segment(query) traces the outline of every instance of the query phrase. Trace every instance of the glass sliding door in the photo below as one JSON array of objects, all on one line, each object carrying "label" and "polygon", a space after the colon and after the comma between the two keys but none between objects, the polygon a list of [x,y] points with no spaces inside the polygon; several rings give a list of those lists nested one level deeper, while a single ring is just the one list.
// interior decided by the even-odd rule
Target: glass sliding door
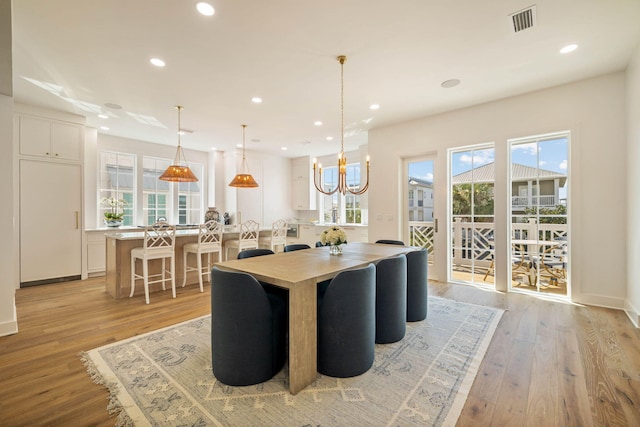
[{"label": "glass sliding door", "polygon": [[435,233],[437,229],[437,224],[434,215],[434,167],[435,159],[431,157],[422,157],[404,160],[405,178],[405,198],[404,202],[405,210],[404,217],[406,222],[403,232],[403,238],[406,244],[427,249],[430,268],[428,270],[430,277],[435,272],[433,268],[436,250],[435,245]]},{"label": "glass sliding door", "polygon": [[492,144],[449,151],[450,171],[449,211],[451,215],[449,277],[451,281],[493,286],[495,284],[494,275],[494,178],[495,172],[494,157],[495,151]]},{"label": "glass sliding door", "polygon": [[511,151],[511,170],[510,179],[511,199],[511,253],[512,273],[511,288],[527,291],[549,293],[564,296],[568,295],[569,242],[568,223],[568,196],[567,192],[569,176],[568,157],[568,132],[549,135],[525,138],[510,141]]}]

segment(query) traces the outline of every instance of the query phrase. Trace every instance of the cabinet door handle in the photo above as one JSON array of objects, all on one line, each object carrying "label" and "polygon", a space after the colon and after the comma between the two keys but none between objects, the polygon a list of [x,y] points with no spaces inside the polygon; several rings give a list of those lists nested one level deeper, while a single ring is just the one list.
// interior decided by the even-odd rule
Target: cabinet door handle
[{"label": "cabinet door handle", "polygon": [[75,229],[79,229],[79,211],[75,211]]},{"label": "cabinet door handle", "polygon": [[438,219],[435,219],[434,222],[435,230],[434,230],[436,234],[438,231]]}]

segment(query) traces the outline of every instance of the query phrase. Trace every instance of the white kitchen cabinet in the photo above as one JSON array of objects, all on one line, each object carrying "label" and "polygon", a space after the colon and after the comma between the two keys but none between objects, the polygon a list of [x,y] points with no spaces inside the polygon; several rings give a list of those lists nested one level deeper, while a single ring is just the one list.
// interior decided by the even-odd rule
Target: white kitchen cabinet
[{"label": "white kitchen cabinet", "polygon": [[347,242],[368,242],[368,227],[364,226],[349,226],[345,225],[341,226],[344,230],[347,235]]},{"label": "white kitchen cabinet", "polygon": [[80,278],[82,270],[82,165],[59,162],[21,159],[19,163],[20,185],[20,279],[21,285],[36,284],[28,282],[36,282],[54,279],[73,279]]},{"label": "white kitchen cabinet", "polygon": [[45,118],[26,115],[19,115],[18,118],[19,139],[20,143],[20,154],[24,156],[35,156],[68,161],[80,161],[82,157],[83,131],[83,126]]},{"label": "white kitchen cabinet", "polygon": [[98,232],[87,232],[86,240],[87,242],[87,272],[89,276],[104,274],[106,266],[106,237],[105,232],[96,231]]},{"label": "white kitchen cabinet", "polygon": [[292,197],[292,208],[295,210],[316,210],[316,196],[313,181],[313,177],[311,173],[312,169],[310,158],[308,157],[297,158],[292,160],[291,168],[292,174],[292,189],[291,193]]}]

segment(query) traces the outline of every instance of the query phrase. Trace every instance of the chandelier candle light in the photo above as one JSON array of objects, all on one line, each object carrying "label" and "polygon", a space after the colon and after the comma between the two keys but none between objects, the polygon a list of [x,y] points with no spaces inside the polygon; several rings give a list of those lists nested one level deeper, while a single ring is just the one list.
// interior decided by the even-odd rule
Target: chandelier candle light
[{"label": "chandelier candle light", "polygon": [[248,125],[242,124],[243,134],[242,157],[241,167],[239,172],[233,179],[229,184],[230,187],[243,188],[254,188],[259,186],[258,184],[249,172],[247,163],[245,155],[245,130]]},{"label": "chandelier candle light", "polygon": [[[348,188],[347,179],[347,160],[344,151],[344,79],[343,66],[347,56],[342,55],[337,57],[341,65],[341,91],[340,95],[341,99],[341,149],[338,155],[338,184],[334,189],[326,191],[322,188],[323,183],[322,176],[322,165],[317,163],[316,159],[314,159],[313,167],[314,177],[314,184],[316,189],[323,194],[327,195],[331,195],[339,191],[343,196],[348,192],[354,195],[361,195],[367,191],[369,184],[369,156],[367,156],[366,163],[366,183],[360,190]],[[318,169],[318,174],[315,173]]]},{"label": "chandelier candle light", "polygon": [[[174,161],[159,178],[160,180],[172,182],[197,182],[198,179],[188,166],[180,142],[180,136],[182,132],[180,124],[180,115],[181,111],[184,107],[179,105],[175,107],[178,111],[178,145],[176,155]],[[181,164],[183,160],[185,164]]]}]

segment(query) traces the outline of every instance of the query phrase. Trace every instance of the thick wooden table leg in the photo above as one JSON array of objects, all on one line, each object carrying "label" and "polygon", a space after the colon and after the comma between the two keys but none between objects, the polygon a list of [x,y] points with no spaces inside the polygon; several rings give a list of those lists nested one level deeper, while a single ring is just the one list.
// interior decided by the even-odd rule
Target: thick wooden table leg
[{"label": "thick wooden table leg", "polygon": [[315,280],[307,280],[296,284],[289,289],[289,389],[292,394],[296,394],[316,380],[317,374],[317,285]]}]

